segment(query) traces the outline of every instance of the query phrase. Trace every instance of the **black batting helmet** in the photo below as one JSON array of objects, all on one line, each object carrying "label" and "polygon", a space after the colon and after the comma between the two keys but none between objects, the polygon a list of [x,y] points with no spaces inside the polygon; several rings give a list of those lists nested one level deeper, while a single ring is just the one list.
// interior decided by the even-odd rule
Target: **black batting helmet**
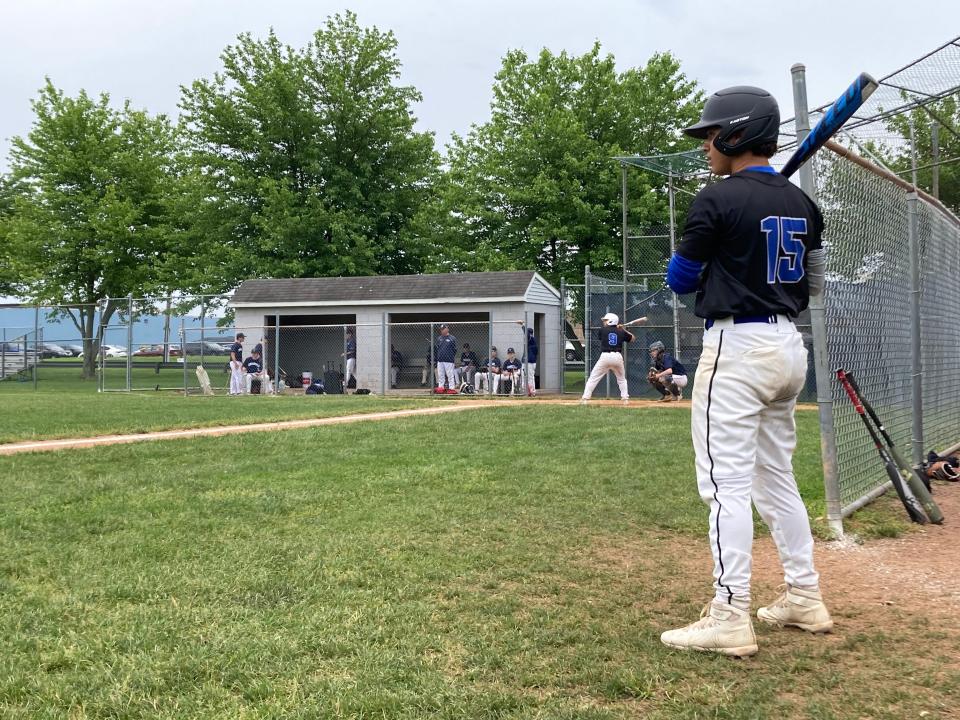
[{"label": "black batting helmet", "polygon": [[[685,129],[684,133],[694,138],[705,139],[710,128],[720,128],[719,132],[712,144],[722,153],[729,156],[735,156],[769,142],[776,143],[778,139],[780,119],[778,104],[771,94],[760,88],[748,86],[735,86],[718,91],[708,98],[704,106],[701,119],[698,123]],[[734,133],[742,133],[734,145],[727,142]]]}]

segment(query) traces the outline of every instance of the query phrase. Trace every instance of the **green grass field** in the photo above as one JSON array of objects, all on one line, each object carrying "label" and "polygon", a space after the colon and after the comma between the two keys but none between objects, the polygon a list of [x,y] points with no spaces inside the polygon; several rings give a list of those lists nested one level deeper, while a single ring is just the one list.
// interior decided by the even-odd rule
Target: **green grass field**
[{"label": "green grass field", "polygon": [[[663,628],[692,619],[710,594],[709,578],[682,570],[690,553],[705,553],[705,509],[696,494],[685,409],[521,405],[436,417],[0,458],[5,490],[0,499],[0,717],[6,718],[637,718],[906,718],[960,701],[960,674],[940,675],[934,690],[932,666],[944,662],[934,628],[915,623],[857,632],[834,643],[797,633],[758,628],[762,653],[746,662],[666,650],[657,640]],[[822,509],[816,413],[800,413],[797,473],[813,515]]]},{"label": "green grass field", "polygon": [[279,420],[334,416],[355,413],[379,412],[430,405],[432,399],[344,395],[312,396],[184,396],[175,392],[105,393],[64,392],[60,393],[31,393],[13,394],[3,397],[3,415],[0,421],[0,443],[29,440],[134,433],[170,429],[275,421]]}]

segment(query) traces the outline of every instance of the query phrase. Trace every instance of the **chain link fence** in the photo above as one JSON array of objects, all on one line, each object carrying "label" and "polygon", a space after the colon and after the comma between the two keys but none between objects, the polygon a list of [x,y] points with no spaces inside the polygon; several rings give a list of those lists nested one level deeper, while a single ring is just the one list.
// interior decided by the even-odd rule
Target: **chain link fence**
[{"label": "chain link fence", "polygon": [[[960,38],[955,39],[880,80],[880,87],[838,136],[841,141],[816,155],[809,178],[800,180],[805,190],[815,194],[825,217],[828,265],[821,324],[815,326],[809,310],[797,322],[811,356],[807,382],[799,400],[819,402],[829,518],[835,528],[845,516],[887,488],[887,479],[859,419],[830,372],[839,365],[853,371],[898,444],[911,447],[914,460],[919,466],[927,449],[945,450],[960,440],[960,360],[953,330],[960,306],[960,219],[937,197],[940,166],[955,164],[960,158],[938,156],[936,143],[919,146],[913,129],[922,121],[930,139],[937,126],[954,136],[958,130],[951,126],[960,76]],[[668,226],[631,227],[625,216],[624,227],[626,268],[621,271],[586,272],[585,306],[591,329],[608,309],[629,319],[646,314],[651,322],[637,332],[639,344],[659,340],[672,347],[693,377],[701,348],[702,324],[693,314],[693,297],[678,297],[674,306],[663,283],[666,261],[682,221],[675,213],[674,192],[691,192],[709,180],[701,152],[616,158],[624,166],[669,176],[670,216]],[[781,125],[780,152],[771,162],[781,167],[796,147],[799,127],[792,118]],[[813,345],[813,331],[824,333],[819,379]],[[632,390],[642,381],[638,367],[628,361]],[[810,110],[810,125],[815,125],[830,106]],[[869,157],[872,163],[852,154],[849,147]],[[649,291],[640,308],[634,298]],[[797,96],[805,107],[804,89]]]}]

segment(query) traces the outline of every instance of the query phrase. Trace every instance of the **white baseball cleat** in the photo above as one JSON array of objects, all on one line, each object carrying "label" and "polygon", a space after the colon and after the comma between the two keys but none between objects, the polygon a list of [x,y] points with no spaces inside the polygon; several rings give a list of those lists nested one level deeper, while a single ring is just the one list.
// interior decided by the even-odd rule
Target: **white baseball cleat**
[{"label": "white baseball cleat", "polygon": [[782,626],[793,626],[812,633],[827,633],[833,628],[833,622],[819,591],[799,589],[785,584],[780,586],[780,594],[774,602],[767,606],[759,608],[757,612],[758,619],[767,623]]},{"label": "white baseball cleat", "polygon": [[627,398],[622,398],[621,401],[624,406],[629,405],[629,399]]},{"label": "white baseball cleat", "polygon": [[744,657],[755,654],[758,649],[749,612],[713,599],[701,612],[701,619],[685,627],[661,633],[661,642],[670,647],[683,650],[689,649],[708,652],[715,652],[729,656]]},{"label": "white baseball cleat", "polygon": [[587,398],[581,398],[579,402],[580,405],[587,405],[589,401]]}]

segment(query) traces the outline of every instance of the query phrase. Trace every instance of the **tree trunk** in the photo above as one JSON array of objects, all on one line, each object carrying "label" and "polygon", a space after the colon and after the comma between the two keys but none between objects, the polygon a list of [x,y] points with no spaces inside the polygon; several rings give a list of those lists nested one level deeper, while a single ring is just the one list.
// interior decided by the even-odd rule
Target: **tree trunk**
[{"label": "tree trunk", "polygon": [[100,352],[102,336],[94,336],[95,329],[102,333],[116,309],[114,302],[108,299],[102,314],[99,328],[95,328],[97,310],[96,306],[86,306],[80,311],[83,328],[83,358],[82,379],[87,380],[96,378],[97,358]]}]

